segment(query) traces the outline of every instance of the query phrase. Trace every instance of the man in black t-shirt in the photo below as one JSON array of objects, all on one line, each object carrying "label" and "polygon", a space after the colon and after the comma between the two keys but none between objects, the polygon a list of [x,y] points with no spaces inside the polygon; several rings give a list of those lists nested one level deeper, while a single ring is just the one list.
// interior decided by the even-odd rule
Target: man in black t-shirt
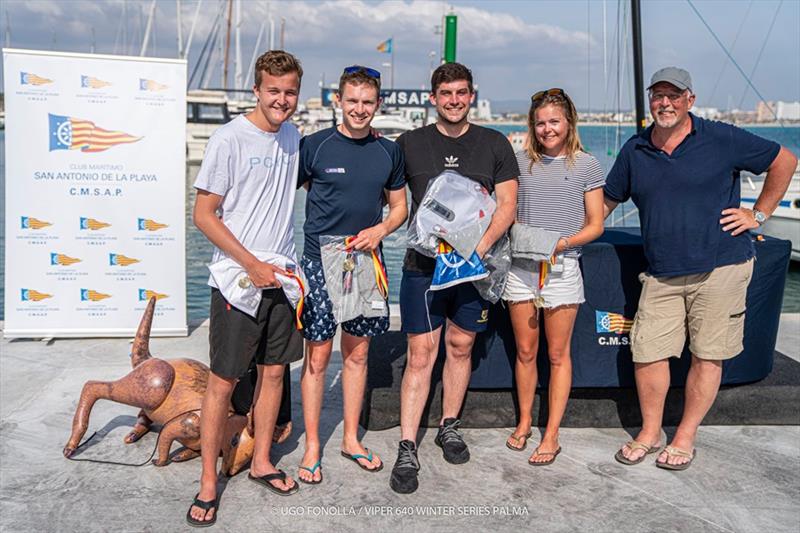
[{"label": "man in black t-shirt", "polygon": [[[429,291],[435,264],[434,260],[409,249],[405,255],[400,293],[402,329],[408,336],[408,351],[401,391],[401,439],[397,459],[390,478],[390,487],[398,493],[412,493],[418,488],[416,438],[423,410],[429,394],[432,369],[437,356],[442,329],[445,325],[446,360],[443,377],[442,417],[435,441],[442,448],[445,460],[453,464],[461,464],[469,461],[469,451],[457,429],[460,423],[458,418],[471,374],[471,353],[476,334],[486,329],[489,305],[469,282],[441,290]],[[499,132],[468,123],[468,111],[475,97],[471,71],[459,63],[448,63],[437,68],[432,75],[430,100],[437,110],[437,123],[404,134],[397,140],[405,155],[405,177],[412,195],[411,224],[430,181],[446,170],[452,170],[483,185],[490,193],[496,193],[497,209],[476,250],[481,258],[512,223],[516,210],[518,165],[509,141]]]}]

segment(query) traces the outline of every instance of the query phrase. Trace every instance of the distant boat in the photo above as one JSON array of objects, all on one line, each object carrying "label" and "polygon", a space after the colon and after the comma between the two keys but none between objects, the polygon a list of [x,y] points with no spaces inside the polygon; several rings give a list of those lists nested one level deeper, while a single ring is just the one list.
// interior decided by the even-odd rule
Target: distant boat
[{"label": "distant boat", "polygon": [[[800,165],[798,165],[787,191],[776,209],[765,223],[759,232],[771,236],[791,241],[792,245],[791,257],[792,261],[800,261]],[[764,175],[756,176],[749,173],[743,173],[741,188],[741,206],[752,208],[763,187]]]},{"label": "distant boat", "polygon": [[370,126],[382,136],[390,140],[396,140],[402,133],[415,129],[415,123],[406,116],[394,114],[375,115]]},{"label": "distant boat", "polygon": [[508,140],[512,146],[512,149],[516,152],[524,149],[527,138],[527,131],[513,131],[507,135]]},{"label": "distant boat", "polygon": [[211,135],[222,125],[231,120],[231,114],[229,110],[227,97],[224,92],[212,90],[192,90],[187,93],[186,153],[187,162],[194,163],[202,161],[206,145]]}]

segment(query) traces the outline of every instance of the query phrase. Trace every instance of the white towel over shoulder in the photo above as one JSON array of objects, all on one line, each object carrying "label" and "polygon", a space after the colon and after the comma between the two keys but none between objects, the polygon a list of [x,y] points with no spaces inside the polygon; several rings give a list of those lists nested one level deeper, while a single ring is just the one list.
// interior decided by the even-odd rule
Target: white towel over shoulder
[{"label": "white towel over shoulder", "polygon": [[[214,282],[228,303],[251,316],[255,317],[261,300],[263,290],[250,284],[244,289],[239,284],[240,279],[247,276],[246,270],[231,258],[224,258],[208,266]],[[292,306],[296,308],[300,300],[304,296],[307,285],[307,281],[297,262],[289,257],[271,252],[251,251],[256,258],[285,270],[287,265],[293,265],[298,279],[286,276],[276,272],[275,277],[281,283],[281,287]]]}]

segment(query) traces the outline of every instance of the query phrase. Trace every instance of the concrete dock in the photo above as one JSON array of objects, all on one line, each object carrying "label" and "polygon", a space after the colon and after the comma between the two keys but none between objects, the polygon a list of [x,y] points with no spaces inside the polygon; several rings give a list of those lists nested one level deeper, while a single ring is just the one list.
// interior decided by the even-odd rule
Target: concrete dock
[{"label": "concrete dock", "polygon": [[[246,472],[224,481],[216,531],[486,531],[757,532],[800,531],[800,426],[705,426],[700,429],[695,463],[685,472],[670,472],[654,467],[652,458],[632,468],[613,461],[615,451],[637,428],[562,429],[562,452],[552,467],[530,467],[526,460],[539,437],[536,430],[526,453],[512,452],[503,445],[511,429],[468,429],[463,432],[473,457],[468,464],[457,466],[444,462],[431,429],[422,435],[419,456],[421,464],[419,491],[411,495],[396,495],[388,485],[400,429],[365,433],[363,443],[381,455],[387,465],[381,473],[366,473],[338,454],[341,438],[341,358],[336,352],[329,367],[321,433],[325,449],[323,461],[324,482],[316,486],[301,485],[298,493],[290,497],[276,496],[248,480]],[[115,380],[130,372],[128,339],[58,339],[50,341],[4,340],[0,344],[0,530],[12,532],[91,531],[188,531],[184,516],[198,487],[200,459],[159,468],[149,464],[138,468],[66,460],[62,454],[82,384],[88,380]],[[121,442],[135,421],[137,409],[101,400],[93,410],[87,435],[96,430],[98,435],[77,457],[131,463],[143,463],[154,449],[156,433],[149,433],[133,446]],[[294,431],[288,442],[273,447],[273,461],[295,478],[304,447],[299,385],[300,365],[291,367]],[[192,357],[207,363],[207,325],[198,325],[187,338],[151,339],[151,353],[160,358]],[[782,316],[777,350],[800,362],[800,313]]]}]

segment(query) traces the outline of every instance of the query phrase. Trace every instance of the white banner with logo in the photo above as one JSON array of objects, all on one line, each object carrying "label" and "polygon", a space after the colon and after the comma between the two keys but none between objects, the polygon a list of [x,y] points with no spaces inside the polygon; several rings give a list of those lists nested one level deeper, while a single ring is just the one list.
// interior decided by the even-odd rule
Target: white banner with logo
[{"label": "white banner with logo", "polygon": [[4,49],[5,121],[5,337],[36,337],[133,336],[144,308],[151,296],[157,299],[153,335],[183,335],[187,334],[185,259],[185,165],[186,61],[177,60]]}]

